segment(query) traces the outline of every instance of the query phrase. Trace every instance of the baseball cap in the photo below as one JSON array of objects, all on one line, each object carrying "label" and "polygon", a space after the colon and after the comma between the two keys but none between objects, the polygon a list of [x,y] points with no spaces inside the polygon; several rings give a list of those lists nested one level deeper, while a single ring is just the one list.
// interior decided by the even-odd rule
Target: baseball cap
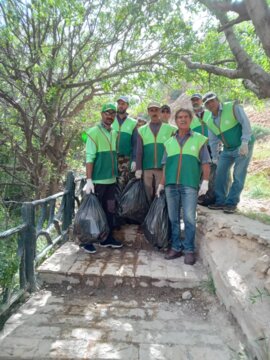
[{"label": "baseball cap", "polygon": [[217,98],[217,95],[213,92],[207,92],[203,97],[202,99],[204,104],[204,105],[210,100]]},{"label": "baseball cap", "polygon": [[129,100],[128,96],[121,96],[117,99],[117,103],[120,99],[121,100],[126,103],[129,104]]},{"label": "baseball cap", "polygon": [[171,112],[171,109],[169,105],[166,104],[161,106],[161,111],[164,110],[169,110],[167,111]]},{"label": "baseball cap", "polygon": [[149,103],[147,107],[147,109],[151,108],[155,108],[153,107],[158,108],[159,108],[160,110],[161,106],[158,102],[154,101],[153,101]]},{"label": "baseball cap", "polygon": [[195,98],[202,99],[202,95],[198,93],[194,93],[190,98],[190,100],[194,99]]},{"label": "baseball cap", "polygon": [[116,112],[116,105],[113,103],[107,103],[103,104],[101,111],[101,112],[105,112],[109,110],[112,110]]}]

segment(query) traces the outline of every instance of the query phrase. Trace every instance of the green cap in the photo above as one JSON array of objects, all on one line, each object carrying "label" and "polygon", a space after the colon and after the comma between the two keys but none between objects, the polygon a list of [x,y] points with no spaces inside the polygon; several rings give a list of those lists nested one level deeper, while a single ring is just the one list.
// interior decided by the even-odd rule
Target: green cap
[{"label": "green cap", "polygon": [[105,103],[102,107],[101,112],[105,112],[109,110],[112,110],[116,112],[116,105],[113,103]]}]

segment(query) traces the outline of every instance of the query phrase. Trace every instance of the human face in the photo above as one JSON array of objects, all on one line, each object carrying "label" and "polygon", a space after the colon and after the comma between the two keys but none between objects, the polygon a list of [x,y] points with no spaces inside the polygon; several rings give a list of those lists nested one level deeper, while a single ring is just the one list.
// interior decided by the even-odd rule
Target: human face
[{"label": "human face", "polygon": [[183,111],[182,111],[178,113],[176,118],[175,121],[178,128],[181,133],[184,133],[189,131],[190,127],[191,120],[192,120],[187,112]]},{"label": "human face", "polygon": [[192,106],[194,110],[194,111],[199,110],[202,106],[203,103],[201,98],[198,98],[196,97],[191,99]]},{"label": "human face", "polygon": [[171,115],[170,111],[167,109],[162,109],[161,112],[161,118],[162,122],[167,123],[168,123],[169,120]]},{"label": "human face", "polygon": [[116,112],[113,110],[108,110],[106,111],[101,113],[102,119],[102,121],[105,126],[105,127],[110,128],[115,118]]},{"label": "human face", "polygon": [[152,123],[153,122],[159,122],[160,120],[160,115],[161,113],[160,108],[156,107],[152,107],[148,109],[148,113],[150,117]]},{"label": "human face", "polygon": [[118,100],[117,103],[117,113],[121,114],[125,114],[127,109],[128,109],[129,104],[125,102],[122,100]]},{"label": "human face", "polygon": [[206,102],[205,105],[206,108],[215,115],[219,114],[218,113],[219,107],[219,101],[215,98],[216,99],[212,99]]}]

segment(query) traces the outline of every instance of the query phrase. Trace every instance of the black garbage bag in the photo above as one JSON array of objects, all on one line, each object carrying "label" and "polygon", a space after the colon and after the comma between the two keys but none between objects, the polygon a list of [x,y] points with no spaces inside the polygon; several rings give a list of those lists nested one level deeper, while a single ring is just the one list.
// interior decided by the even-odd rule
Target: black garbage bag
[{"label": "black garbage bag", "polygon": [[198,198],[198,204],[203,206],[207,206],[215,203],[215,198],[214,185],[216,173],[216,167],[218,167],[214,164],[212,164],[210,165],[211,169],[209,179],[209,188],[206,194],[199,197]]},{"label": "black garbage bag", "polygon": [[151,205],[148,213],[142,225],[142,229],[145,236],[148,241],[154,246],[159,248],[159,249],[163,248],[167,248],[169,244],[170,232],[170,226],[167,207],[165,195],[165,191],[162,191],[159,198],[156,196]]},{"label": "black garbage bag", "polygon": [[93,194],[85,195],[85,196],[76,214],[74,222],[74,234],[77,238],[80,245],[90,244],[91,243],[104,241],[108,237],[109,229],[105,213],[102,207],[99,202],[98,198]]},{"label": "black garbage bag", "polygon": [[121,195],[118,206],[118,215],[135,223],[141,224],[145,218],[146,215],[149,209],[149,204],[145,190],[143,180],[134,178],[129,181]]}]

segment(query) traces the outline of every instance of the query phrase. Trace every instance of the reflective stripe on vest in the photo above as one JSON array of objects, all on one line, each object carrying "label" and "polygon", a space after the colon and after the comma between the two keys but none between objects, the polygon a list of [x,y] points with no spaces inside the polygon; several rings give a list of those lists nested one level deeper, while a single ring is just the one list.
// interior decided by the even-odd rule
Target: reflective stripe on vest
[{"label": "reflective stripe on vest", "polygon": [[118,133],[117,142],[117,153],[120,155],[131,156],[132,147],[131,140],[132,134],[135,128],[137,123],[134,119],[130,118],[126,118],[122,124],[123,125],[119,126],[119,122],[117,118],[115,118],[114,123],[113,121],[112,128]]},{"label": "reflective stripe on vest", "polygon": [[95,180],[104,180],[112,178],[118,176],[117,167],[116,145],[117,133],[113,130],[110,131],[110,137],[108,138],[105,132],[107,130],[103,130],[101,125],[97,125],[88,130],[87,134],[91,140],[95,143],[97,151],[96,152],[96,157],[94,161],[92,179]]},{"label": "reflective stripe on vest", "polygon": [[164,152],[164,144],[172,135],[175,131],[173,127],[169,124],[162,123],[158,132],[155,137],[152,131],[149,124],[143,126],[138,129],[138,131],[142,139],[143,143],[143,170],[156,168],[161,169],[162,167],[161,163]]},{"label": "reflective stripe on vest", "polygon": [[234,102],[229,102],[222,104],[222,109],[221,114],[220,123],[219,127],[215,124],[212,116],[205,121],[208,127],[223,143],[225,148],[233,150],[241,145],[242,127],[235,117],[234,112]]},{"label": "reflective stripe on vest", "polygon": [[198,188],[200,180],[201,170],[199,155],[201,149],[203,145],[207,142],[207,138],[199,133],[193,132],[191,136],[185,141],[185,143],[181,146],[175,136],[171,138],[164,144],[167,154],[167,158],[165,166],[165,185],[174,184],[180,184],[185,186],[189,186],[194,188]]},{"label": "reflective stripe on vest", "polygon": [[207,137],[208,137],[208,129],[206,124],[206,120],[211,116],[211,112],[207,110],[205,110],[203,116],[203,118],[201,119],[195,115],[190,125],[190,128],[194,131],[199,133]]}]

